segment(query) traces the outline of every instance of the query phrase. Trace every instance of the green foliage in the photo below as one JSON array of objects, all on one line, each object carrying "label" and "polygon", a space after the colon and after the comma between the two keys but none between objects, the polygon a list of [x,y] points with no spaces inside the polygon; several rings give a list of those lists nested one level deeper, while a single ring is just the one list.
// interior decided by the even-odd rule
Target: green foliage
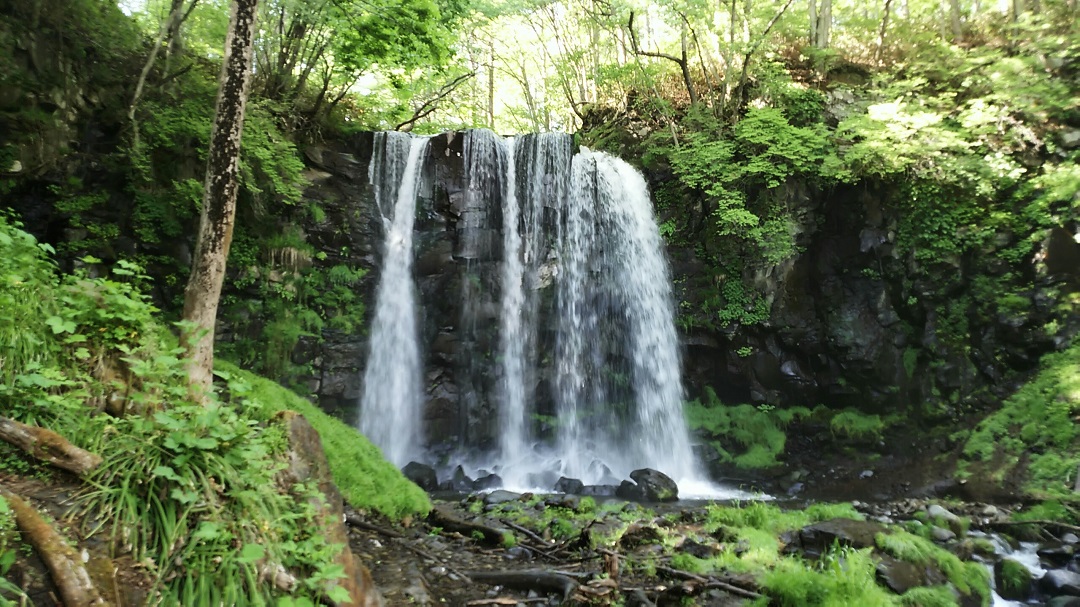
[{"label": "green foliage", "polygon": [[[333,560],[339,549],[319,534],[318,507],[324,498],[316,485],[295,484],[287,491],[280,488],[279,473],[288,466],[287,439],[272,413],[287,407],[301,409],[322,433],[336,482],[357,505],[394,517],[427,511],[427,499],[357,433],[271,382],[234,369],[228,405],[213,397],[206,403],[190,402],[184,366],[175,339],[156,322],[154,309],[137,287],[146,280],[137,266],[119,261],[110,277],[90,278],[85,271],[58,279],[34,240],[3,220],[0,224],[1,241],[22,267],[0,266],[0,293],[12,299],[32,286],[39,302],[54,302],[53,315],[23,328],[34,331],[38,349],[52,354],[11,358],[10,378],[0,385],[0,408],[17,419],[50,427],[105,458],[88,480],[93,489],[79,498],[87,511],[85,532],[106,532],[117,548],[127,551],[152,575],[163,602],[181,604],[265,604],[281,591],[266,583],[261,573],[266,564],[284,567],[301,581],[294,592],[307,597],[341,600],[340,589],[324,596],[324,583],[343,574]],[[91,405],[116,392],[126,396],[128,416],[96,415]],[[6,570],[6,552],[0,543],[0,570]]]},{"label": "green foliage", "polygon": [[917,587],[911,588],[900,597],[900,603],[906,607],[954,607],[958,604],[956,598],[952,589],[944,585],[939,586]]},{"label": "green foliage", "polygon": [[[288,231],[257,240],[244,233],[230,252],[230,263],[242,267],[240,281],[255,293],[246,298],[225,298],[222,315],[249,330],[237,332],[232,342],[219,344],[220,350],[228,357],[242,365],[287,384],[296,385],[309,370],[306,363],[293,363],[293,351],[302,337],[320,340],[325,330],[354,333],[362,329],[366,309],[358,288],[366,273],[363,269],[340,263],[327,267],[312,265],[313,252],[300,235]],[[261,324],[247,322],[252,317],[263,319]]]},{"label": "green foliage", "polygon": [[1072,420],[1080,410],[1080,344],[1074,344],[1065,350],[1047,355],[1041,360],[1039,373],[1003,403],[1001,409],[982,420],[968,438],[963,450],[964,470],[983,473],[998,481],[1011,476],[1024,461],[1024,489],[1030,492],[1066,495],[1071,493],[1075,472],[1080,461],[1080,434]]},{"label": "green foliage", "polygon": [[5,499],[0,495],[0,594],[0,606],[7,607],[19,604],[3,595],[7,595],[24,601],[28,598],[19,586],[5,577],[17,558],[17,533],[14,513]]},{"label": "green foliage", "polygon": [[826,552],[816,564],[808,564],[792,559],[784,559],[762,579],[763,589],[775,604],[785,607],[798,607],[821,606],[837,607],[855,605],[870,607],[883,607],[897,604],[893,594],[875,583],[876,562],[871,556],[869,549],[859,550],[841,548]]},{"label": "green foliage", "polygon": [[879,438],[886,425],[879,415],[868,415],[849,408],[834,414],[830,421],[830,428],[834,435],[840,435],[855,439],[866,440]]},{"label": "green foliage", "polygon": [[905,531],[894,531],[890,533],[879,533],[875,538],[878,548],[898,559],[922,566],[933,565],[937,567],[960,593],[966,596],[978,596],[983,605],[988,605],[990,598],[989,574],[981,564],[974,562],[963,562],[957,556],[939,547],[931,540],[917,536]]},{"label": "green foliage", "polygon": [[1032,575],[1025,565],[1008,557],[1001,560],[1001,571],[1000,578],[1002,586],[1002,590],[1013,596],[1026,594],[1031,586],[1032,580]]},{"label": "green foliage", "polygon": [[427,513],[431,507],[425,493],[407,479],[391,464],[383,459],[377,448],[353,428],[330,416],[305,399],[269,380],[257,376],[219,359],[216,363],[216,374],[227,379],[231,400],[243,403],[258,403],[250,406],[250,414],[256,419],[266,420],[279,410],[292,410],[301,413],[320,434],[335,483],[347,501],[355,508],[374,511],[393,519]]},{"label": "green foliage", "polygon": [[752,109],[734,128],[729,138],[717,139],[708,133],[716,126],[688,133],[680,147],[669,154],[668,159],[680,182],[691,192],[701,192],[710,206],[716,237],[740,241],[748,250],[747,260],[771,266],[790,257],[796,252],[788,209],[777,189],[793,177],[815,178],[821,166],[836,163],[824,125],[793,126],[779,108]]},{"label": "green foliage", "polygon": [[51,331],[46,321],[58,311],[53,292],[57,284],[54,267],[45,255],[53,250],[47,244],[40,244],[29,234],[21,230],[19,224],[9,220],[6,214],[0,213],[0,385],[9,385],[20,371],[31,364],[47,364],[57,357],[58,348],[50,336]]},{"label": "green foliage", "polygon": [[[704,404],[699,399],[686,404],[685,410],[690,428],[712,439],[710,443],[723,460],[744,468],[761,468],[779,465],[778,457],[783,454],[786,443],[785,427],[796,418],[809,416],[810,410],[799,407],[784,409],[764,408],[746,404],[731,406],[724,405],[710,387],[704,390]],[[744,449],[741,453],[732,453],[738,446]]]}]

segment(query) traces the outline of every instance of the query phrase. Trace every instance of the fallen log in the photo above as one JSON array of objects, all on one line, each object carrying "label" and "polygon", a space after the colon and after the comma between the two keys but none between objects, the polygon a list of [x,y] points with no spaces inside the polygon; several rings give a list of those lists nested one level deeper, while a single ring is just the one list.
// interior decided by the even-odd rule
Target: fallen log
[{"label": "fallen log", "polygon": [[500,585],[521,590],[535,590],[539,592],[557,592],[562,594],[562,599],[567,601],[579,584],[572,578],[564,574],[533,570],[525,570],[509,572],[488,572],[480,571],[464,573],[475,582],[485,583],[493,585]]},{"label": "fallen log", "polygon": [[62,469],[84,476],[99,466],[103,460],[100,456],[75,446],[58,433],[48,429],[24,424],[6,417],[0,417],[0,439],[18,447],[37,459],[47,462]]},{"label": "fallen log", "polygon": [[430,524],[448,531],[456,532],[466,536],[480,535],[484,542],[494,545],[502,545],[505,536],[509,531],[467,521],[458,517],[447,508],[442,506],[436,506],[431,511],[428,517]]},{"label": "fallen log", "polygon": [[104,607],[109,605],[94,585],[78,553],[36,510],[20,497],[6,489],[0,487],[0,494],[5,500],[14,512],[16,523],[22,535],[34,548],[48,568],[65,605],[83,607],[93,606]]}]

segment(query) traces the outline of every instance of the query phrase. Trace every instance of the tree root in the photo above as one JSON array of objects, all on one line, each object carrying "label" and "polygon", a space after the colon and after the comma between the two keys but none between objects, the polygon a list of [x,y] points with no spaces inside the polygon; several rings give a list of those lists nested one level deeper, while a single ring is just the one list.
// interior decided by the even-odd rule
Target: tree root
[{"label": "tree root", "polygon": [[75,446],[58,433],[48,429],[24,424],[6,417],[0,417],[0,439],[18,447],[34,457],[80,476],[84,476],[99,466],[103,460],[100,456]]},{"label": "tree root", "polygon": [[4,488],[0,487],[0,494],[9,504],[15,515],[16,523],[20,531],[38,553],[48,568],[59,591],[64,604],[70,607],[84,607],[91,606],[106,607],[110,604],[104,599],[94,585],[79,555],[50,524],[36,510],[20,497]]},{"label": "tree root", "polygon": [[523,590],[534,590],[542,592],[558,592],[562,594],[563,600],[567,600],[579,584],[572,578],[564,574],[532,570],[511,572],[489,572],[481,571],[464,573],[473,581]]}]

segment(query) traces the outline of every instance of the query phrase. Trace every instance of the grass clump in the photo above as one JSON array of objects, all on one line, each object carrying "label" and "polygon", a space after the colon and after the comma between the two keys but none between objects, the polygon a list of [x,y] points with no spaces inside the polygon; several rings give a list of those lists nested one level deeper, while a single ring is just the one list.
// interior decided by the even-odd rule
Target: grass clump
[{"label": "grass clump", "polygon": [[947,586],[939,585],[938,586],[918,587],[912,588],[903,594],[900,598],[901,605],[908,607],[954,607],[958,604],[953,590]]},{"label": "grass clump", "polygon": [[990,595],[989,573],[978,563],[961,561],[957,556],[935,545],[932,541],[905,531],[895,530],[891,533],[880,533],[874,538],[878,548],[898,559],[922,566],[936,566],[963,596],[978,596],[984,605],[989,603]]},{"label": "grass clump", "polygon": [[1000,578],[1001,586],[1000,591],[1003,596],[1025,596],[1028,592],[1032,582],[1032,573],[1021,563],[1012,559],[1006,558],[1001,560],[1000,565]]},{"label": "grass clump", "polygon": [[865,440],[878,439],[887,425],[879,415],[868,415],[854,409],[848,408],[833,415],[829,422],[830,429],[834,436],[842,436],[858,440]]},{"label": "grass clump", "polygon": [[741,468],[766,468],[779,465],[778,457],[783,454],[786,444],[786,428],[794,419],[810,416],[810,410],[803,407],[777,409],[768,405],[755,406],[747,404],[729,406],[722,403],[711,388],[705,388],[703,400],[694,400],[686,404],[686,414],[691,429],[700,432],[710,439],[709,443],[717,452],[724,462],[732,463]]},{"label": "grass clump", "polygon": [[1080,427],[1072,421],[1080,411],[1080,341],[1064,350],[1046,355],[1041,361],[1039,373],[1003,403],[1000,409],[981,421],[968,438],[963,450],[962,473],[984,475],[997,482],[1016,477],[1016,472],[1023,472],[1023,489],[1032,494],[1041,495],[1065,496],[1071,494],[1080,457]]},{"label": "grass clump", "polygon": [[228,362],[219,360],[215,364],[215,373],[227,381],[231,397],[243,403],[254,403],[250,408],[252,417],[265,421],[281,410],[292,410],[301,413],[318,432],[321,438],[335,483],[347,501],[355,508],[375,511],[396,520],[410,515],[426,515],[431,507],[428,497],[421,489],[405,478],[397,468],[383,458],[379,450],[359,432],[324,412],[302,397],[272,381],[243,370]]},{"label": "grass clump", "polygon": [[846,607],[856,605],[863,607],[889,607],[897,604],[895,596],[878,585],[875,580],[876,564],[870,553],[870,549],[858,550],[847,548],[839,548],[826,553],[817,563],[811,564],[795,559],[784,559],[762,577],[762,589],[770,599],[767,604],[785,607]]}]

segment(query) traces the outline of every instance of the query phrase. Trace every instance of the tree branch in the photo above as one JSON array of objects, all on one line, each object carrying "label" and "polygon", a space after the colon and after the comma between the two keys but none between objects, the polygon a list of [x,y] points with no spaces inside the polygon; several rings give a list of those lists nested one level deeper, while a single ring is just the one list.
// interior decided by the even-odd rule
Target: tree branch
[{"label": "tree branch", "polygon": [[434,97],[426,101],[418,108],[414,112],[413,116],[409,119],[395,126],[393,130],[409,130],[416,122],[437,110],[438,103],[450,94],[465,81],[475,76],[476,72],[470,72],[461,75],[445,85],[438,91]]}]

